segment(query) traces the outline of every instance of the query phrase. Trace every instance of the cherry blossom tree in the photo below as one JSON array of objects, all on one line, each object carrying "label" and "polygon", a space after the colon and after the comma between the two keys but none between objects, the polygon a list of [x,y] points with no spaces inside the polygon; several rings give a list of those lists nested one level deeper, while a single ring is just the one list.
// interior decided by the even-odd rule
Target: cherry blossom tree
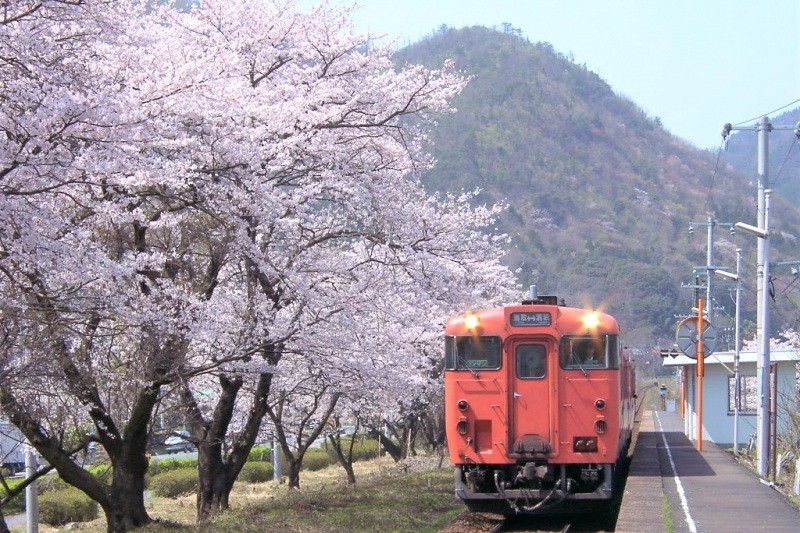
[{"label": "cherry blossom tree", "polygon": [[[429,328],[455,309],[510,295],[513,277],[499,262],[506,238],[484,235],[500,208],[471,208],[470,197],[428,197],[417,178],[432,162],[423,149],[426,131],[465,82],[446,66],[435,72],[411,64],[395,70],[390,51],[349,30],[349,11],[322,5],[304,13],[287,0],[207,0],[191,12],[134,1],[74,0],[18,0],[6,4],[0,37],[3,105],[0,120],[0,314],[15,325],[2,350],[0,407],[63,478],[102,505],[110,531],[125,531],[150,522],[143,499],[147,438],[157,404],[174,391],[185,403],[200,461],[199,518],[227,505],[227,497],[268,412],[273,378],[281,375],[283,392],[299,388],[279,372],[286,353],[318,358],[370,353],[395,338],[393,360],[408,384],[418,369],[419,345],[434,341]],[[104,445],[114,470],[109,484],[97,480],[71,458],[92,440]],[[341,379],[327,383],[330,406],[343,387]],[[365,323],[383,326],[352,342]],[[47,416],[61,404],[65,417]]]}]

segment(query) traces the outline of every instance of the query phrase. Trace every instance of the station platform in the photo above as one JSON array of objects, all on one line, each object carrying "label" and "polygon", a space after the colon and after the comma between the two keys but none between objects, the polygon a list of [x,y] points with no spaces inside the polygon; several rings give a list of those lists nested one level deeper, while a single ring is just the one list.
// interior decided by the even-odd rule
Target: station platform
[{"label": "station platform", "polygon": [[757,475],[735,461],[731,454],[708,441],[703,441],[703,451],[699,452],[683,432],[684,424],[677,413],[668,411],[652,411],[643,413],[615,531],[628,533],[651,533],[663,531],[717,533],[765,531],[772,532],[800,532],[800,511],[781,493],[761,480]]}]

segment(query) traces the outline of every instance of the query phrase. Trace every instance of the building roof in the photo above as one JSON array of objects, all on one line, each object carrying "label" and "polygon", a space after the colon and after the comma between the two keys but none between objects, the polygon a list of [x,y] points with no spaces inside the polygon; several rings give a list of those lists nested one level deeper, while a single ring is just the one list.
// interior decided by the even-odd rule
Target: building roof
[{"label": "building roof", "polygon": [[[793,361],[800,362],[800,350],[770,350],[770,362]],[[723,364],[728,365],[734,363],[735,352],[731,351],[715,352],[705,358],[705,365]],[[680,355],[676,357],[663,357],[663,366],[680,366],[695,365],[697,361],[684,355]],[[756,363],[758,354],[754,351],[740,351],[740,363]]]}]

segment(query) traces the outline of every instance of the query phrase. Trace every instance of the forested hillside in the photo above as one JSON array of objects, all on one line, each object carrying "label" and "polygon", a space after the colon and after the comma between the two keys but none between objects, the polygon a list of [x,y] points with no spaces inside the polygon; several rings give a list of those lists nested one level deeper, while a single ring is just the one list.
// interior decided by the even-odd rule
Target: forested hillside
[{"label": "forested hillside", "polygon": [[[663,129],[659,120],[648,116],[630,100],[617,95],[601,77],[554,50],[548,43],[531,43],[509,27],[503,32],[481,27],[444,29],[398,53],[399,60],[436,66],[449,59],[472,81],[454,103],[459,112],[441,117],[430,147],[439,163],[423,177],[429,187],[442,191],[482,188],[481,201],[509,203],[500,227],[513,236],[514,249],[507,261],[519,269],[522,283],[536,283],[542,293],[556,293],[572,305],[597,305],[618,316],[632,341],[641,345],[674,337],[675,315],[688,313],[693,293],[681,285],[692,282],[692,266],[706,264],[705,227],[698,226],[692,239],[687,230],[691,222],[705,222],[710,211],[720,222],[755,221],[755,190],[748,177],[717,161],[717,154],[696,149]],[[776,199],[773,212],[777,235],[772,244],[778,254],[800,234],[799,210]],[[753,269],[755,244],[742,237],[733,238],[726,229],[717,232],[715,261],[721,265],[733,265],[736,246],[744,247],[748,268]],[[746,292],[744,317],[754,318],[753,294]],[[776,329],[795,319],[795,312],[780,315]],[[730,308],[728,295],[720,291],[716,303]]]}]

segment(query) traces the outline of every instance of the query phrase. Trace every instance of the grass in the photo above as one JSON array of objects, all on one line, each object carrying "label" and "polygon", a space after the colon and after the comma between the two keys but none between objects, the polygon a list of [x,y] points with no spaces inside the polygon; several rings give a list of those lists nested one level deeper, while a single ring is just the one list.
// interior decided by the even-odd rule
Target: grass
[{"label": "grass", "polygon": [[[440,530],[465,508],[454,496],[452,467],[437,469],[431,461],[414,461],[413,472],[405,473],[389,458],[384,458],[356,463],[357,486],[347,488],[343,471],[339,465],[301,475],[301,490],[288,490],[286,486],[273,483],[237,483],[231,498],[231,509],[204,525],[195,525],[196,500],[194,495],[174,499],[151,497],[146,503],[150,516],[161,521],[141,530],[145,533],[160,533],[181,531],[209,533],[278,531],[287,532],[363,532],[382,531],[405,532],[434,532]],[[79,530],[89,533],[105,533],[105,518],[80,525]],[[47,533],[58,530],[40,526],[40,532]],[[17,532],[24,531],[24,527],[11,529]]]},{"label": "grass", "polygon": [[668,498],[666,494],[662,494],[662,510],[664,525],[664,533],[674,533],[674,522],[673,522],[671,505]]}]

